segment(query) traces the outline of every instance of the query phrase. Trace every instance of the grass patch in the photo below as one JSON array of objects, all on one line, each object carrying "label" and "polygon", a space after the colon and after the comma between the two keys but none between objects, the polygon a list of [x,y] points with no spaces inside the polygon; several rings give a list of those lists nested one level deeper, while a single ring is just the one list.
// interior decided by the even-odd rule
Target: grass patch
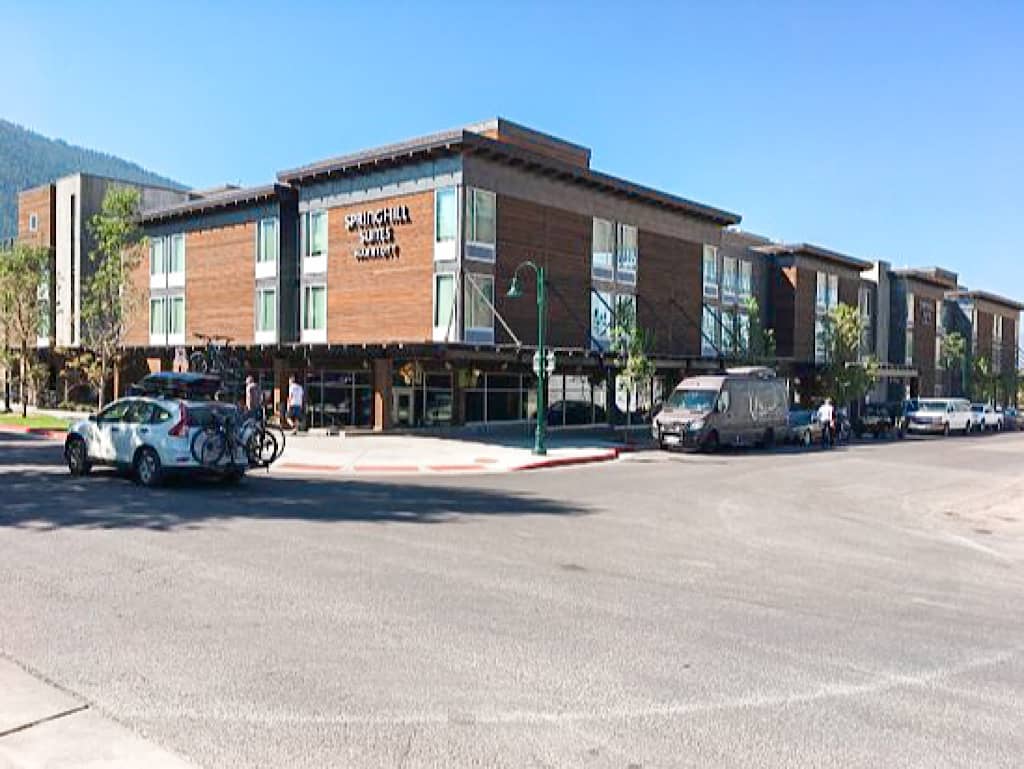
[{"label": "grass patch", "polygon": [[22,418],[19,413],[12,413],[8,414],[0,413],[0,425],[11,425],[30,428],[54,430],[66,430],[69,425],[67,420],[45,415],[37,415],[31,414],[26,418]]}]

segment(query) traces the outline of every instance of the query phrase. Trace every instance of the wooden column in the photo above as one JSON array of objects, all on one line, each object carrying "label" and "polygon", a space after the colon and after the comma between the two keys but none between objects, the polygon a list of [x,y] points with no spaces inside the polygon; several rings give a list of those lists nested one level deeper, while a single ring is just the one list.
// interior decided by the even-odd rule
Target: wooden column
[{"label": "wooden column", "polygon": [[374,358],[373,363],[373,430],[378,432],[390,429],[391,421],[393,362],[391,358]]}]

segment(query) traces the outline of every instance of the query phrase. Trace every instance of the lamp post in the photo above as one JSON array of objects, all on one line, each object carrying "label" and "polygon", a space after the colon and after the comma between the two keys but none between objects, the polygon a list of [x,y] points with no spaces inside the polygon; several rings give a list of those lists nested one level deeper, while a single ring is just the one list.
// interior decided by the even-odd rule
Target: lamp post
[{"label": "lamp post", "polygon": [[535,272],[537,280],[538,338],[536,359],[539,363],[535,370],[538,382],[536,427],[533,454],[538,455],[546,455],[546,408],[548,375],[546,363],[545,331],[546,315],[545,271],[543,267],[528,259],[517,266],[507,293],[507,298],[514,299],[523,295],[519,274],[524,267],[528,267]]}]

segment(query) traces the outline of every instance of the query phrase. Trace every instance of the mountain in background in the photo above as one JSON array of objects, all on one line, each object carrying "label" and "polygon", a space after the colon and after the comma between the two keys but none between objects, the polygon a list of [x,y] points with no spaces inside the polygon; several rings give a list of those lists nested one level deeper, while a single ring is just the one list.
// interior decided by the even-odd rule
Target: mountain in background
[{"label": "mountain in background", "polygon": [[80,172],[115,178],[138,183],[185,189],[180,183],[153,173],[136,164],[112,155],[68,144],[61,140],[51,139],[0,118],[0,241],[17,235],[17,194],[21,190],[50,182],[62,176]]}]

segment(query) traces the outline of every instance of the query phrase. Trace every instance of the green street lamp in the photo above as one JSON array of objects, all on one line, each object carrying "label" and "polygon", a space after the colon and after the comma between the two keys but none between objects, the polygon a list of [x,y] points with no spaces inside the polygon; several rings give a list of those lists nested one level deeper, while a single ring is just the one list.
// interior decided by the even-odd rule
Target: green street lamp
[{"label": "green street lamp", "polygon": [[545,343],[546,308],[545,269],[532,261],[528,260],[521,263],[516,267],[507,296],[511,299],[520,298],[523,294],[519,274],[521,269],[528,267],[536,273],[537,280],[538,338],[535,371],[538,382],[536,432],[533,451],[534,455],[546,455],[546,426],[547,420],[546,407],[548,383],[547,354]]}]

